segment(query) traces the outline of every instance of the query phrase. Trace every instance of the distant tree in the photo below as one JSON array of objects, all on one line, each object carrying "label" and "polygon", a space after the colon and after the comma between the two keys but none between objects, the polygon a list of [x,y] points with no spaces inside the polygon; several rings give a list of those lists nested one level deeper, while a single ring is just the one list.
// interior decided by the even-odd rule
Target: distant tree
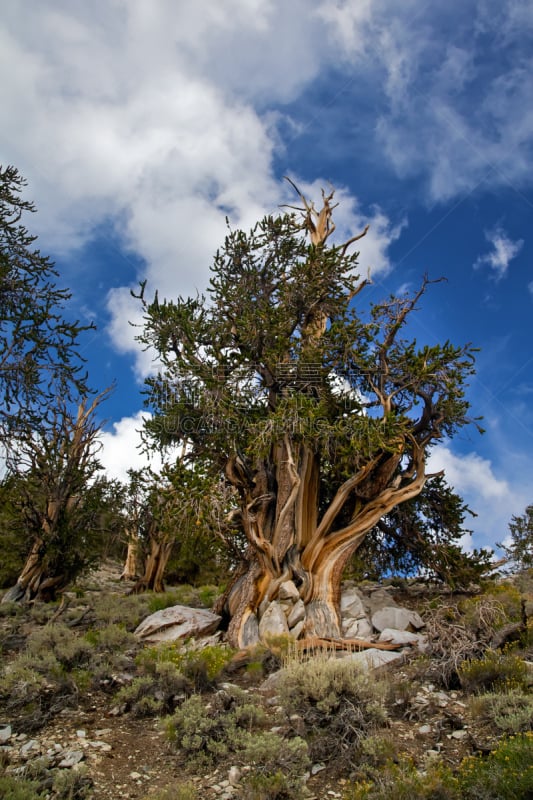
[{"label": "distant tree", "polygon": [[523,515],[519,516],[513,516],[512,520],[509,524],[510,536],[504,543],[498,543],[497,546],[501,548],[510,562],[511,568],[525,569],[529,569],[533,567],[533,505],[527,506]]},{"label": "distant tree", "polygon": [[357,255],[348,249],[364,232],[340,244],[327,243],[334,230],[332,194],[324,194],[320,212],[301,195],[301,217],[294,213],[262,219],[249,234],[231,230],[213,263],[209,303],[204,297],[147,302],[143,285],[140,294],[146,323],[140,341],[159,355],[162,371],[147,381],[153,415],[146,429],[162,447],[188,440],[188,461],[209,464],[212,476],[224,476],[237,501],[231,522],[247,544],[220,608],[229,616],[228,639],[238,647],[257,640],[259,615],[287,579],[294,581],[305,607],[304,635],[339,637],[339,586],[347,563],[376,525],[399,505],[419,495],[427,482],[426,460],[431,444],[469,422],[464,386],[473,371],[474,348],[446,343],[422,347],[404,337],[405,326],[430,284],[426,278],[414,296],[392,297],[358,314],[353,303],[368,283],[356,277]]},{"label": "distant tree", "polygon": [[[222,564],[227,565],[228,541],[223,533],[228,527],[227,516],[229,508],[222,483],[216,485],[196,464],[196,469],[186,466],[180,457],[174,464],[166,465],[159,476],[148,469],[129,472],[128,554],[122,578],[132,579],[133,562],[137,574],[141,563],[141,576],[132,590],[138,592],[149,590],[160,592],[165,590],[165,574],[171,561],[174,580],[195,584],[200,577],[210,577],[222,571]],[[230,548],[235,544],[232,538]]]},{"label": "distant tree", "polygon": [[27,215],[35,211],[33,203],[22,198],[22,192],[26,184],[14,166],[0,167],[0,441],[5,448],[13,446],[20,430],[36,430],[46,424],[50,408],[55,406],[56,398],[71,399],[87,393],[86,378],[78,348],[78,337],[85,327],[76,322],[68,322],[64,315],[64,307],[71,293],[56,286],[57,273],[52,262],[33,247],[36,237],[28,232],[23,221]]},{"label": "distant tree", "polygon": [[15,537],[26,546],[25,562],[15,584],[3,597],[3,602],[35,599],[52,599],[85,569],[99,559],[107,537],[118,530],[123,523],[121,516],[121,485],[98,475],[101,468],[97,458],[99,426],[95,420],[95,411],[102,398],[102,394],[90,401],[82,400],[75,413],[71,413],[66,403],[58,398],[49,416],[49,427],[38,430],[19,441],[17,451],[9,456],[5,492],[9,489],[10,513],[1,515],[0,537]]}]

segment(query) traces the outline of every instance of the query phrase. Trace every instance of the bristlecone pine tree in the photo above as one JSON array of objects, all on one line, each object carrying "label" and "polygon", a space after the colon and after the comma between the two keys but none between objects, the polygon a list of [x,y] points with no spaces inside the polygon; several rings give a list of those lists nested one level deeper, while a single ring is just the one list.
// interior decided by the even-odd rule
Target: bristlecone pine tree
[{"label": "bristlecone pine tree", "polygon": [[238,647],[257,640],[259,609],[276,598],[282,582],[292,579],[306,608],[303,636],[340,637],[338,606],[341,578],[347,562],[376,523],[396,506],[420,493],[426,481],[426,460],[430,444],[467,423],[468,405],[464,396],[465,381],[473,372],[473,347],[449,344],[420,347],[402,337],[407,321],[430,283],[426,277],[414,297],[393,297],[372,306],[367,318],[355,310],[354,300],[369,282],[357,279],[357,254],[348,250],[366,231],[339,245],[327,242],[334,230],[332,194],[323,193],[320,212],[300,194],[303,207],[277,217],[266,217],[249,233],[230,231],[221,250],[215,255],[208,301],[203,297],[148,302],[140,285],[146,325],[138,340],[156,351],[161,360],[161,374],[148,380],[149,405],[155,411],[146,431],[162,446],[186,442],[190,461],[208,463],[214,472],[223,473],[234,490],[236,507],[228,524],[247,543],[219,609],[227,614],[229,640]]},{"label": "bristlecone pine tree", "polygon": [[59,274],[51,261],[34,248],[36,237],[28,232],[24,222],[35,210],[33,203],[22,198],[26,183],[14,166],[0,167],[0,440],[5,450],[17,449],[19,440],[36,431],[47,430],[49,410],[54,408],[57,397],[72,401],[88,392],[83,359],[80,354],[79,336],[93,326],[84,326],[66,319],[64,309],[72,293],[55,285]]},{"label": "bristlecone pine tree", "polygon": [[28,542],[28,555],[15,585],[4,594],[2,603],[38,599],[51,600],[100,555],[102,539],[121,526],[119,489],[113,482],[97,475],[101,468],[96,456],[100,426],[95,419],[95,411],[107,390],[90,401],[84,397],[74,413],[58,398],[49,415],[49,427],[38,431],[19,442],[17,452],[9,454],[8,469],[17,479],[18,496],[13,504],[11,525]]}]

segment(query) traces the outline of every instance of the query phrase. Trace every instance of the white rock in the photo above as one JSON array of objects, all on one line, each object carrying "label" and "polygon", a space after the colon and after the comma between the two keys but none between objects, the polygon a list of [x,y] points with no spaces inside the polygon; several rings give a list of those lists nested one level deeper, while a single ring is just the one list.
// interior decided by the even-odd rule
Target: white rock
[{"label": "white rock", "polygon": [[280,586],[278,592],[278,596],[279,600],[290,600],[295,603],[300,599],[300,596],[298,590],[293,581],[289,580],[283,582]]},{"label": "white rock", "polygon": [[356,638],[366,640],[370,640],[373,635],[373,627],[366,618],[360,618],[362,619],[352,620],[350,625],[345,626],[343,623],[343,636],[347,639],[352,639]]},{"label": "white rock", "polygon": [[341,618],[354,620],[365,617],[366,615],[365,609],[359,592],[354,588],[348,588],[342,594],[340,604]]},{"label": "white rock", "polygon": [[373,649],[369,649],[361,652],[349,654],[345,657],[358,664],[364,669],[374,669],[378,668],[403,657],[401,653]]},{"label": "white rock", "polygon": [[269,606],[263,615],[259,623],[259,638],[263,641],[270,636],[288,635],[289,630],[286,618],[282,608],[278,603],[274,601]]},{"label": "white rock", "polygon": [[299,598],[293,606],[291,611],[287,619],[287,623],[289,628],[293,628],[300,622],[305,618],[305,605],[303,601]]},{"label": "white rock", "polygon": [[231,786],[237,786],[241,778],[241,770],[236,766],[232,766],[229,771],[228,776],[228,781]]},{"label": "white rock", "polygon": [[405,630],[397,630],[389,628],[385,628],[380,635],[378,641],[383,642],[389,642],[394,644],[407,645],[411,644],[414,645],[418,645],[423,638],[421,635]]},{"label": "white rock", "polygon": [[20,749],[20,753],[22,757],[27,757],[32,752],[40,749],[40,744],[36,739],[31,739],[22,745]]},{"label": "white rock", "polygon": [[468,734],[467,730],[462,729],[461,730],[457,730],[452,733],[451,737],[455,739],[461,739],[465,738]]},{"label": "white rock", "polygon": [[391,587],[381,587],[371,592],[368,602],[370,614],[374,614],[377,611],[385,607],[396,607],[396,604],[391,594]]},{"label": "white rock", "polygon": [[214,632],[220,624],[221,617],[203,609],[196,609],[185,606],[177,605],[156,612],[141,622],[135,631],[135,635],[147,643],[155,643],[165,641],[173,641],[181,638],[208,635]]},{"label": "white rock", "polygon": [[396,606],[388,606],[380,609],[373,614],[371,620],[374,627],[377,631],[382,631],[388,628],[400,631],[406,631],[410,625],[416,629],[424,628],[424,623],[418,614],[410,609],[400,608]]},{"label": "white rock", "polygon": [[12,735],[12,729],[9,724],[0,725],[0,745],[4,745],[8,742]]},{"label": "white rock", "polygon": [[70,751],[64,752],[63,757],[58,766],[61,768],[71,768],[82,761],[84,759],[84,755],[83,751],[77,750]]}]

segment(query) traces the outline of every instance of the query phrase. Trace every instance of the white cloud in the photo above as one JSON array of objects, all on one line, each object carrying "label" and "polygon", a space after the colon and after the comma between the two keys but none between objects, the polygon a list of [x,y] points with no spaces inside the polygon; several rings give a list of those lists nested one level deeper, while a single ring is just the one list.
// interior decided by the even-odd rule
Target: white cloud
[{"label": "white cloud", "polygon": [[478,186],[523,185],[531,182],[530,151],[533,138],[533,84],[528,78],[533,67],[529,38],[532,21],[531,4],[519,0],[501,5],[493,2],[467,2],[460,7],[438,0],[429,5],[418,0],[411,0],[400,5],[392,0],[358,4],[325,0],[322,14],[332,25],[345,58],[352,62],[355,82],[365,83],[374,101],[377,115],[376,139],[381,151],[401,178],[416,176],[423,178],[429,201],[438,202],[475,190]]},{"label": "white cloud", "polygon": [[[327,53],[326,23],[310,11],[304,0],[296,0],[288,7],[279,0],[229,0],[223,7],[204,0],[193,5],[168,0],[96,2],[90,10],[82,4],[60,0],[52,7],[28,0],[24,15],[16,5],[6,9],[0,34],[0,69],[13,77],[0,86],[0,103],[10,111],[5,117],[0,144],[0,161],[15,163],[31,181],[30,194],[40,211],[31,224],[44,250],[58,256],[68,254],[88,241],[99,224],[111,224],[120,236],[121,245],[133,253],[129,286],[146,277],[150,294],[157,287],[162,298],[193,294],[207,286],[212,257],[225,235],[225,214],[229,215],[234,226],[248,228],[265,213],[275,211],[288,191],[273,175],[273,157],[277,141],[270,114],[261,115],[250,102],[288,101],[317,74]],[[125,289],[115,288],[107,300],[113,318],[108,330],[119,352],[139,351],[127,322],[138,317]],[[368,240],[377,270],[384,261],[389,225],[384,215],[376,213],[372,234]]]},{"label": "white cloud", "polygon": [[[335,188],[334,202],[339,204],[333,213],[336,229],[330,241],[341,243],[360,233],[369,225],[368,233],[364,237],[353,244],[350,251],[359,251],[359,270],[362,278],[387,273],[391,268],[391,263],[387,252],[392,243],[398,239],[403,228],[407,223],[405,219],[393,223],[377,205],[368,211],[363,211],[357,198],[352,195],[347,188],[340,186]],[[313,201],[316,208],[320,209],[321,192],[331,190],[328,182],[319,178],[311,183],[295,179],[295,183],[308,201]],[[286,202],[296,207],[301,205],[293,193]]]},{"label": "white cloud", "polygon": [[523,244],[523,240],[512,241],[499,226],[493,230],[485,232],[485,237],[492,247],[491,251],[479,257],[474,264],[475,269],[485,265],[489,266],[494,272],[495,279],[499,280],[506,275],[510,262],[516,257],[522,248]]},{"label": "white cloud", "polygon": [[138,412],[135,416],[125,417],[113,424],[113,431],[103,431],[99,437],[103,447],[99,455],[99,459],[108,476],[126,482],[128,478],[127,473],[129,469],[140,469],[149,466],[155,471],[159,471],[162,464],[161,456],[154,454],[150,459],[140,448],[141,442],[140,431],[143,426],[143,418],[149,417],[148,413]]},{"label": "white cloud", "polygon": [[[465,519],[465,526],[474,528],[475,532],[472,543],[474,547],[493,547],[504,539],[508,531],[508,524],[513,514],[521,514],[526,504],[530,485],[510,484],[506,478],[499,477],[493,462],[475,453],[460,455],[453,452],[449,446],[441,444],[432,450],[428,466],[428,473],[444,470],[446,482],[454,488],[477,516],[474,520]],[[508,458],[509,469],[507,474],[516,476],[522,473],[509,467],[514,458],[510,454]]]}]

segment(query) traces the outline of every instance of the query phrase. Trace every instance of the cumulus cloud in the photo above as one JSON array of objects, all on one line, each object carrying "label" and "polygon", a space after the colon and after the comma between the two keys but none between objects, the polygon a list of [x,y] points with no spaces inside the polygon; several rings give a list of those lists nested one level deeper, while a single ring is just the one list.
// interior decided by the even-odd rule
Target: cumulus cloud
[{"label": "cumulus cloud", "polygon": [[486,265],[492,269],[496,280],[499,280],[505,276],[508,270],[510,262],[516,257],[522,248],[523,240],[512,241],[499,226],[493,230],[485,232],[485,237],[492,247],[491,251],[478,257],[474,265],[475,270],[480,267]]},{"label": "cumulus cloud", "polygon": [[[478,186],[523,185],[532,181],[528,166],[533,134],[533,85],[527,78],[533,66],[533,57],[528,43],[531,27],[531,5],[521,0],[506,4],[467,2],[460,8],[439,0],[429,6],[417,0],[399,4],[390,0],[370,5],[328,1],[323,4],[323,14],[333,26],[343,53],[374,95],[377,111],[376,138],[382,151],[400,178],[419,176],[425,184],[428,200],[439,202],[474,191]],[[491,36],[491,48],[487,52],[487,36]]]},{"label": "cumulus cloud", "polygon": [[[279,0],[229,0],[223,8],[203,0],[192,6],[165,0],[96,3],[90,11],[81,3],[56,2],[53,8],[31,0],[23,13],[16,5],[7,8],[0,37],[0,67],[13,78],[1,84],[0,101],[9,111],[4,121],[0,146],[0,160],[14,162],[31,181],[31,195],[40,211],[32,225],[46,251],[65,256],[85,244],[102,223],[113,226],[124,253],[131,251],[130,280],[107,295],[111,322],[107,330],[119,352],[138,351],[128,320],[138,321],[138,309],[130,303],[129,290],[141,278],[147,278],[149,292],[157,288],[161,297],[189,296],[206,288],[213,255],[224,239],[226,214],[234,227],[250,228],[264,213],[274,213],[290,192],[274,175],[273,160],[278,140],[266,103],[290,102],[332,56],[326,33],[328,23],[302,0],[296,0],[288,7]],[[366,260],[377,272],[388,265],[386,249],[398,233],[381,211],[371,213],[372,230],[366,242]],[[343,192],[345,225],[359,226],[362,216],[356,200]],[[141,354],[137,372],[146,374],[149,362]]]},{"label": "cumulus cloud", "polygon": [[[477,517],[475,523],[476,535],[472,544],[476,547],[493,547],[504,539],[508,530],[508,524],[513,514],[522,513],[530,486],[523,485],[511,485],[506,478],[500,477],[494,463],[476,453],[469,453],[465,455],[455,454],[449,445],[438,445],[433,450],[429,459],[428,472],[444,471],[446,480],[461,496]],[[467,528],[469,524],[468,517],[465,522]],[[513,469],[510,474],[516,474]]]},{"label": "cumulus cloud", "polygon": [[[338,205],[334,212],[334,218],[336,229],[331,238],[332,242],[341,243],[362,232],[367,225],[370,226],[367,234],[352,245],[352,250],[359,252],[359,268],[362,276],[385,274],[391,269],[391,265],[388,250],[392,243],[398,239],[403,228],[407,223],[405,217],[395,222],[391,221],[378,205],[368,210],[363,210],[359,201],[346,187],[338,186],[335,190],[334,200]],[[329,185],[327,181],[318,178],[311,183],[295,179],[295,183],[307,199],[313,201],[316,208],[320,208],[321,190],[329,191]],[[298,207],[298,199],[291,196],[288,202]]]},{"label": "cumulus cloud", "polygon": [[141,443],[140,432],[143,426],[143,419],[149,415],[139,412],[133,416],[125,417],[114,423],[112,431],[104,431],[98,436],[103,447],[98,457],[108,477],[127,482],[128,478],[127,474],[129,469],[141,469],[148,466],[156,472],[160,470],[162,465],[162,458],[156,453],[150,459],[140,448]]}]

